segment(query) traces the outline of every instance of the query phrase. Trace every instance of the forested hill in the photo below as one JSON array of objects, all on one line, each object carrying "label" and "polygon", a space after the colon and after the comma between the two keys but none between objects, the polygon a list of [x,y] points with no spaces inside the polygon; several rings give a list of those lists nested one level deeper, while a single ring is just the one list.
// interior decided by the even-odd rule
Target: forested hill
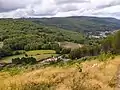
[{"label": "forested hill", "polygon": [[4,47],[11,48],[9,49],[16,50],[28,50],[45,49],[52,49],[56,46],[53,47],[52,45],[56,45],[57,44],[56,42],[68,41],[73,42],[81,43],[84,39],[83,35],[79,33],[74,32],[61,29],[57,28],[55,28],[39,25],[35,23],[28,20],[20,19],[17,20],[13,19],[1,19],[0,22],[0,42],[2,42],[4,43]]},{"label": "forested hill", "polygon": [[108,30],[109,31],[113,30],[120,29],[120,20],[119,20],[112,18],[103,18],[93,17],[79,16],[75,16],[73,17],[66,17],[50,18],[40,18],[42,19],[36,18],[37,19],[30,18],[31,20],[37,23],[41,23],[46,25],[55,26],[60,28],[74,31],[83,32],[89,32],[100,31],[104,31]]}]

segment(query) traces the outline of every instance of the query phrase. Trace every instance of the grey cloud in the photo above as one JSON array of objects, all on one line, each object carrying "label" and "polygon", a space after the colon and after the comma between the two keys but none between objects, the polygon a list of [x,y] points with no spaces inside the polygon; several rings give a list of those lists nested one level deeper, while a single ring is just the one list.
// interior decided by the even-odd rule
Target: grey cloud
[{"label": "grey cloud", "polygon": [[1,7],[0,8],[0,12],[7,12],[13,10],[15,9],[8,9]]},{"label": "grey cloud", "polygon": [[110,7],[120,5],[120,0],[115,0],[117,1],[114,0],[108,3],[109,4],[104,4],[103,2],[103,4],[96,7],[97,9],[101,9]]},{"label": "grey cloud", "polygon": [[34,9],[27,12],[28,11],[26,11],[29,16],[52,16],[56,14],[57,12],[51,9],[52,10],[42,11],[36,12]]},{"label": "grey cloud", "polygon": [[3,0],[0,0],[0,12],[4,12],[14,10],[18,8],[22,8],[24,6],[20,4],[16,4],[17,2],[15,0],[11,1],[12,0],[7,1],[7,2]]},{"label": "grey cloud", "polygon": [[72,5],[68,4],[66,5],[62,5],[64,6],[59,7],[59,11],[62,12],[66,12],[79,10],[78,9],[76,5]]},{"label": "grey cloud", "polygon": [[[120,6],[120,0],[22,0],[0,0],[0,17],[19,17],[23,16],[27,17],[32,16],[39,16],[37,17],[49,16],[53,17],[54,16],[61,16],[80,15],[96,15],[96,16],[100,15],[104,15],[104,16],[108,14],[114,16],[116,14],[117,17],[120,14],[118,13],[113,13],[114,10],[109,9],[109,11],[110,13],[107,12],[106,8],[112,8],[112,7],[117,5]],[[103,11],[107,13],[102,13]],[[119,7],[118,10],[119,11],[120,11]]]},{"label": "grey cloud", "polygon": [[111,15],[112,16],[119,17],[120,19],[119,15],[120,17],[120,12],[116,12],[112,13],[105,13]]},{"label": "grey cloud", "polygon": [[24,8],[28,5],[34,2],[32,1],[34,0],[23,0],[25,1],[17,0],[6,0],[8,1],[4,0],[0,0],[0,12],[7,12],[12,11],[17,9]]},{"label": "grey cloud", "polygon": [[[56,9],[55,5],[51,5],[51,7],[50,7],[47,5],[44,4],[49,4],[49,2],[41,1],[42,2],[35,3],[29,6],[22,10],[28,14],[28,16],[49,16],[47,15],[51,16],[55,15],[57,13],[57,9]],[[46,6],[47,6],[47,7],[46,8]]]},{"label": "grey cloud", "polygon": [[111,13],[116,16],[120,16],[120,12],[114,12],[116,13]]},{"label": "grey cloud", "polygon": [[63,4],[74,3],[78,3],[89,2],[89,0],[56,0],[55,2],[58,4]]}]

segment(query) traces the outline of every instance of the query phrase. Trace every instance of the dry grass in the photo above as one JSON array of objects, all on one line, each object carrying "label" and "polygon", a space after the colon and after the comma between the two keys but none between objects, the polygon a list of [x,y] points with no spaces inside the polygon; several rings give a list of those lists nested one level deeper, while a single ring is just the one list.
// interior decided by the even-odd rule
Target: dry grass
[{"label": "dry grass", "polygon": [[[48,67],[44,69],[35,70],[31,72],[20,74],[22,75],[18,75],[11,77],[9,74],[5,73],[0,73],[0,90],[114,90],[114,86],[111,87],[111,80],[113,80],[114,77],[116,73],[118,67],[120,63],[120,58],[119,56],[114,59],[115,60],[111,60],[104,62],[100,62],[96,60],[92,61],[87,61],[83,63],[82,64],[83,68],[81,69],[84,71],[80,72],[79,71],[75,64],[74,66],[63,68],[57,67]],[[113,84],[115,82],[113,81],[112,81]]]},{"label": "dry grass", "polygon": [[74,49],[84,47],[82,46],[84,45],[75,43],[69,42],[60,42],[60,46],[64,48],[69,48]]}]

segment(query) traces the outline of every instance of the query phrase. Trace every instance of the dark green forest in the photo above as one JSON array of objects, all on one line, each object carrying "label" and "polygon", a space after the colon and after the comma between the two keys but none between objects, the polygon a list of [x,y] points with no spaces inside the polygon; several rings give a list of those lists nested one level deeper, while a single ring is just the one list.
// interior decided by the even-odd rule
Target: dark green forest
[{"label": "dark green forest", "polygon": [[26,51],[33,50],[38,50],[42,49],[49,50],[47,49],[57,50],[55,49],[59,50],[59,46],[58,42],[66,41],[78,43],[84,43],[85,38],[84,37],[82,34],[76,32],[68,31],[62,29],[51,27],[50,27],[39,25],[35,23],[28,20],[20,19],[1,19],[0,22],[0,42],[3,42],[3,46],[0,50],[0,57],[2,57],[7,56],[12,54],[11,51],[20,50],[28,50]]}]

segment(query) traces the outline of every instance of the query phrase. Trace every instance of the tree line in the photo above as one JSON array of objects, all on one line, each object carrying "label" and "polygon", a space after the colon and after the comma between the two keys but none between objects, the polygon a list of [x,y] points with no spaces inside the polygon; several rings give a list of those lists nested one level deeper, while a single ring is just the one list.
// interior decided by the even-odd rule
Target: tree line
[{"label": "tree line", "polygon": [[120,31],[117,32],[112,35],[111,35],[104,39],[100,41],[98,41],[99,43],[90,44],[81,48],[72,50],[70,51],[69,56],[71,59],[78,59],[82,57],[91,56],[96,56],[101,54],[101,52],[103,52],[107,54],[107,53],[116,54],[120,54]]}]

